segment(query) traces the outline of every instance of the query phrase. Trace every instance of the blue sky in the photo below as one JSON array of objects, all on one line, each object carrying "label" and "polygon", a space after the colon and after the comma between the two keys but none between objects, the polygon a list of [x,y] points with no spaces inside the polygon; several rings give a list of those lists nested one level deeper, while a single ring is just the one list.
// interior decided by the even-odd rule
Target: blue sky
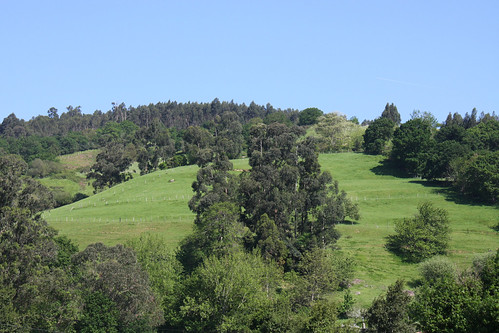
[{"label": "blue sky", "polygon": [[215,98],[242,103],[271,104],[275,107],[301,109],[316,106],[325,112],[338,111],[361,120],[378,118],[387,102],[395,103],[405,122],[413,110],[429,111],[442,121],[449,112],[467,113],[475,106],[479,112],[499,111],[499,1],[194,1],[27,1],[0,1],[0,119],[13,112],[20,118],[29,119],[55,106],[62,113],[68,105],[81,106],[84,113],[110,110],[112,101],[134,106],[171,100],[209,102]]}]

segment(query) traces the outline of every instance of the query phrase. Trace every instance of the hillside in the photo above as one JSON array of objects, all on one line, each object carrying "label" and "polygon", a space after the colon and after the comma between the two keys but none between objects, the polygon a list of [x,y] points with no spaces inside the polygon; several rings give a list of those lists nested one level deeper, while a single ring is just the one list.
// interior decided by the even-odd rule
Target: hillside
[{"label": "hillside", "polygon": [[[490,228],[499,222],[497,207],[483,205],[459,204],[453,201],[450,193],[444,188],[429,186],[427,182],[412,178],[400,178],[392,175],[392,170],[380,164],[382,157],[351,153],[338,154],[321,154],[319,160],[323,169],[328,170],[360,208],[361,218],[358,224],[346,224],[337,226],[342,234],[338,244],[342,249],[352,254],[358,262],[353,290],[357,303],[365,307],[390,284],[398,278],[403,278],[410,282],[414,280],[417,270],[417,265],[404,263],[384,248],[385,241],[384,237],[393,232],[394,221],[415,215],[418,202],[429,199],[436,206],[448,210],[452,231],[449,257],[461,267],[469,265],[474,255],[497,248],[497,232]],[[197,166],[188,166],[160,171],[137,178],[76,203],[47,212],[43,215],[53,227],[76,241],[82,249],[90,243],[101,242],[108,244],[121,243],[143,232],[149,232],[162,235],[173,248],[190,231],[194,215],[188,210],[187,203],[192,196],[191,183],[195,178]],[[234,169],[248,169],[247,159],[234,161]]]}]

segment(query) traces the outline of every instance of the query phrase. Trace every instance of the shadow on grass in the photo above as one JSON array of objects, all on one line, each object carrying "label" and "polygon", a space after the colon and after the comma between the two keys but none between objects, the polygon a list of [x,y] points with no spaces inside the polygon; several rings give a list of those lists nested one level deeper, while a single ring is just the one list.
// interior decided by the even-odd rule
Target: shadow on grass
[{"label": "shadow on grass", "polygon": [[473,206],[490,206],[499,209],[499,205],[496,205],[478,200],[464,195],[458,192],[456,189],[452,187],[452,183],[447,181],[439,181],[417,180],[412,180],[408,182],[410,183],[418,184],[431,189],[432,193],[444,196],[445,200],[453,202],[457,204]]},{"label": "shadow on grass", "polygon": [[338,222],[338,224],[347,225],[356,225],[360,224],[359,222],[355,221],[347,220],[345,220],[341,222]]},{"label": "shadow on grass", "polygon": [[374,174],[379,175],[384,175],[393,176],[399,178],[411,178],[411,176],[407,174],[403,169],[398,168],[396,164],[388,160],[382,160],[379,165],[370,169]]}]

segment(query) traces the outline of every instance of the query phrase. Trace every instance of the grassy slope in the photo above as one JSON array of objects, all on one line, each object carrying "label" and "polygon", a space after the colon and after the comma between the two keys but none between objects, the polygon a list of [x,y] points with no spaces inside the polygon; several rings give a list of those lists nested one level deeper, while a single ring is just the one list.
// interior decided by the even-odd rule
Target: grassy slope
[{"label": "grassy slope", "polygon": [[428,186],[426,183],[413,178],[401,178],[389,175],[390,171],[380,165],[382,157],[350,153],[346,154],[321,154],[319,160],[324,170],[330,171],[334,178],[339,180],[340,185],[360,207],[361,219],[358,224],[338,226],[343,237],[339,239],[339,246],[354,255],[358,263],[355,279],[363,280],[353,287],[354,296],[363,307],[369,305],[373,298],[383,291],[398,278],[402,278],[411,283],[417,274],[417,265],[404,263],[396,256],[387,251],[384,247],[386,235],[393,233],[394,222],[405,217],[410,217],[417,213],[417,203],[428,199],[437,207],[446,209],[449,213],[452,231],[449,255],[451,259],[463,268],[469,265],[476,254],[496,249],[498,245],[498,234],[490,228],[499,221],[499,209],[489,206],[457,204],[448,197],[442,188]]},{"label": "grassy slope", "polygon": [[60,189],[68,193],[72,196],[79,192],[89,195],[93,194],[93,187],[88,185],[85,174],[78,172],[83,168],[88,168],[95,163],[96,157],[100,150],[88,150],[83,152],[78,152],[71,154],[59,156],[59,160],[65,171],[60,174],[47,177],[39,180],[41,183],[49,188],[55,189],[56,188]]},{"label": "grassy slope", "polygon": [[[448,210],[452,228],[452,238],[450,252],[450,258],[462,267],[469,265],[475,254],[497,248],[498,234],[489,227],[499,222],[498,209],[486,206],[457,204],[449,199],[441,188],[434,188],[412,178],[400,178],[390,175],[388,170],[380,166],[381,157],[350,153],[320,155],[319,160],[324,170],[328,170],[353,200],[359,204],[362,217],[358,224],[348,224],[337,226],[343,235],[338,245],[355,256],[358,264],[355,278],[360,282],[352,287],[358,305],[366,306],[400,276],[410,282],[416,276],[417,266],[404,263],[384,248],[385,237],[393,231],[394,220],[415,215],[418,202],[429,199],[437,206]],[[46,213],[45,217],[57,230],[78,242],[80,248],[97,241],[109,244],[120,243],[142,232],[151,232],[162,235],[173,247],[191,230],[193,215],[186,205],[192,195],[191,186],[198,167],[189,166],[157,172],[137,178],[79,202]],[[234,161],[234,169],[248,169],[247,160]]]}]

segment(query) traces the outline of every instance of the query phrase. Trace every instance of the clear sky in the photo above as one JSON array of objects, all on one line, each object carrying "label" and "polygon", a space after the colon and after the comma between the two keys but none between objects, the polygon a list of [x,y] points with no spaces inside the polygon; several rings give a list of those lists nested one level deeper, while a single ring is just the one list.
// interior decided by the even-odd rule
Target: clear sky
[{"label": "clear sky", "polygon": [[214,98],[241,103],[271,104],[275,107],[301,109],[316,106],[325,112],[338,111],[361,120],[379,117],[387,102],[395,103],[405,122],[413,110],[429,111],[442,121],[449,112],[467,113],[475,106],[479,112],[499,112],[499,1],[312,1],[237,1],[165,1],[155,0],[133,1],[45,1],[0,0],[0,120],[13,112],[20,118],[27,119],[46,112],[51,106],[65,112],[68,105],[81,106],[83,113],[110,110],[112,101],[134,106],[169,100],[211,102]]}]

